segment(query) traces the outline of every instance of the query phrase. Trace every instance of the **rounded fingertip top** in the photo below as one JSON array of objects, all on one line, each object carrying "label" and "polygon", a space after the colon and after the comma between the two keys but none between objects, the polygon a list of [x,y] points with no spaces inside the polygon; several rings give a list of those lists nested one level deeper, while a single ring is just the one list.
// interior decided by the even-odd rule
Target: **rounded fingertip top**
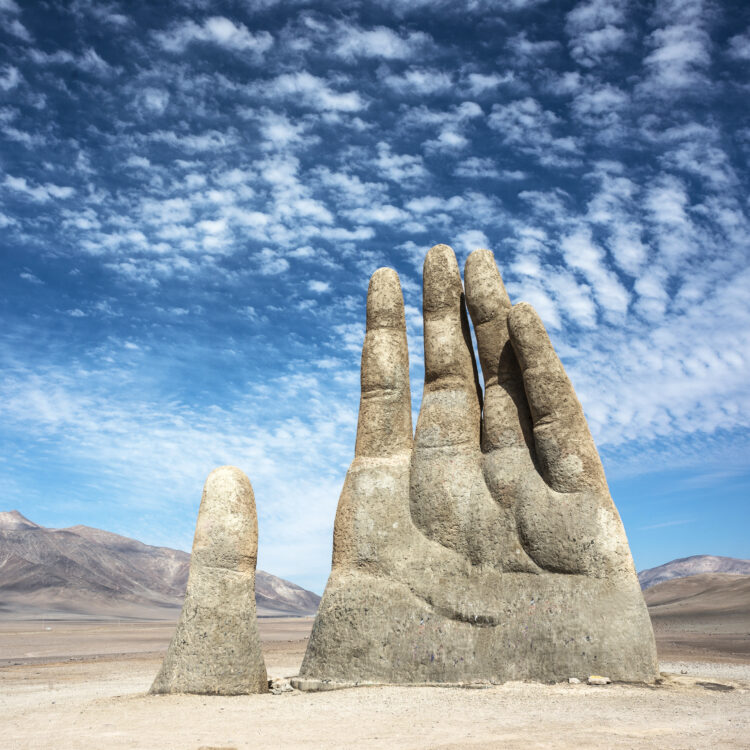
[{"label": "rounded fingertip top", "polygon": [[398,275],[392,268],[383,267],[376,270],[371,277],[368,290],[367,305],[367,329],[390,327],[388,328],[405,327],[403,295]]},{"label": "rounded fingertip top", "polygon": [[216,496],[227,496],[230,494],[244,494],[249,492],[252,496],[253,491],[250,481],[243,471],[236,467],[230,465],[226,465],[214,469],[207,477],[204,487],[204,491],[209,498]]},{"label": "rounded fingertip top", "polygon": [[467,269],[471,265],[483,262],[490,262],[494,263],[494,254],[491,250],[484,248],[477,248],[470,253],[467,259],[466,264]]},{"label": "rounded fingertip top", "polygon": [[514,344],[514,348],[522,368],[533,366],[536,357],[544,342],[549,340],[544,324],[533,306],[526,302],[520,302],[513,306],[508,317],[508,329]]},{"label": "rounded fingertip top", "polygon": [[206,481],[211,482],[222,480],[225,481],[249,481],[244,473],[237,467],[230,465],[225,465],[214,469],[210,473]]},{"label": "rounded fingertip top", "polygon": [[464,274],[467,302],[475,326],[495,317],[501,309],[510,309],[511,304],[495,261],[494,254],[489,249],[477,249],[470,254],[466,261]]},{"label": "rounded fingertip top", "polygon": [[255,564],[254,557],[257,551],[257,519],[253,489],[249,479],[239,468],[226,465],[213,470],[207,477],[201,501],[193,544],[194,559],[211,566],[232,569],[242,569]]},{"label": "rounded fingertip top", "polygon": [[538,314],[533,306],[529,302],[521,301],[512,306],[509,316],[509,324],[516,326],[523,327],[538,321],[541,323]]},{"label": "rounded fingertip top", "polygon": [[455,254],[450,246],[439,244],[431,248],[425,257],[423,276],[423,305],[425,311],[432,312],[454,307],[459,303],[463,289],[457,261]]}]

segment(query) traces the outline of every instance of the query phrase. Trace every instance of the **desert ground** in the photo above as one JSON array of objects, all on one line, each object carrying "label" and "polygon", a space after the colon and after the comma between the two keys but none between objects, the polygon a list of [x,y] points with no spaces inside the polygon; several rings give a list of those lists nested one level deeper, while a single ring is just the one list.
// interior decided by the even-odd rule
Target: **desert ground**
[{"label": "desert ground", "polygon": [[[229,697],[146,695],[174,628],[175,622],[37,621],[0,623],[0,735],[4,749],[72,748],[173,748],[183,750],[273,747],[306,748],[605,748],[750,748],[750,655],[747,649],[747,623],[734,624],[742,630],[713,640],[711,631],[669,629],[655,621],[664,675],[656,686],[614,684],[602,687],[568,684],[546,685],[515,682],[486,688],[368,687],[331,692]],[[279,618],[259,620],[269,678],[288,677],[298,672],[312,623],[311,618]]]}]

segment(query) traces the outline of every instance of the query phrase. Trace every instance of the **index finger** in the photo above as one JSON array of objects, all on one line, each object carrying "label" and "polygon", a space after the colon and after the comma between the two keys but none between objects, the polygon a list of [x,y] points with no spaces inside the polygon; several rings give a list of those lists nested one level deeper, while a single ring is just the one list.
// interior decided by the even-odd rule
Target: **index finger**
[{"label": "index finger", "polygon": [[403,297],[398,275],[392,268],[380,268],[372,276],[369,285],[367,303],[367,325],[361,364],[361,395],[355,452],[355,456],[372,456],[383,457],[411,449],[412,439],[411,397],[409,383],[409,365]]}]

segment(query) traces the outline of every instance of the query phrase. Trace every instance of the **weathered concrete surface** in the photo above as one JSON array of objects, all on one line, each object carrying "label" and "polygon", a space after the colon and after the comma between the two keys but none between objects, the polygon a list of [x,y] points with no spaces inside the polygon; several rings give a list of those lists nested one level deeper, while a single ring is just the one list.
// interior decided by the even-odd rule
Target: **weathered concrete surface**
[{"label": "weathered concrete surface", "polygon": [[654,639],[620,518],[610,496],[601,464],[578,400],[537,314],[528,304],[511,305],[490,251],[476,250],[465,264],[466,298],[476,334],[485,387],[479,387],[458,265],[451,248],[440,244],[429,251],[424,268],[425,388],[415,438],[411,439],[410,396],[403,301],[396,273],[382,268],[373,275],[368,295],[367,329],[362,358],[362,393],[355,457],[345,481],[335,522],[333,567],[302,666],[300,683],[457,683],[477,681],[586,679],[592,674],[604,674],[615,680],[652,681],[658,675]]},{"label": "weathered concrete surface", "polygon": [[205,484],[195,532],[187,590],[179,622],[159,673],[151,688],[151,693],[186,693],[230,695],[268,692],[266,671],[261,651],[256,615],[255,588],[258,531],[254,494],[248,478],[237,467],[225,466],[212,471]]}]

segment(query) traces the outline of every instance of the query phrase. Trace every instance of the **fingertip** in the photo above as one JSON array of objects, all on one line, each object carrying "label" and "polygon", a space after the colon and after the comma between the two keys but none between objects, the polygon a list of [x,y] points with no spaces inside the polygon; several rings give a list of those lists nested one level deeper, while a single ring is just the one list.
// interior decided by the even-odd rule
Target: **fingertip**
[{"label": "fingertip", "polygon": [[247,475],[235,466],[225,465],[212,470],[206,479],[198,515],[193,545],[193,554],[199,556],[203,563],[220,568],[241,569],[254,563],[257,550],[257,515],[253,488]]},{"label": "fingertip", "polygon": [[396,285],[400,287],[400,281],[397,273],[393,268],[387,267],[379,267],[372,275],[370,281],[370,285],[375,284],[383,284]]},{"label": "fingertip", "polygon": [[376,270],[371,277],[368,290],[367,305],[367,330],[378,328],[400,328],[405,326],[403,295],[398,275],[394,269],[384,267]]},{"label": "fingertip", "polygon": [[534,307],[528,302],[519,302],[511,308],[508,318],[508,325],[509,333],[522,369],[532,366],[532,361],[539,353],[540,346],[550,340],[545,327]]},{"label": "fingertip", "polygon": [[508,310],[511,306],[510,301],[492,252],[487,249],[477,249],[470,254],[465,264],[464,275],[467,302],[474,324],[478,325],[492,319],[502,310]]},{"label": "fingertip", "polygon": [[470,253],[465,264],[465,269],[478,264],[494,263],[494,254],[491,250],[484,248],[477,248]]},{"label": "fingertip", "polygon": [[456,257],[452,248],[443,244],[439,244],[432,247],[428,252],[424,261],[423,278],[423,304],[425,312],[433,312],[454,307],[459,301],[463,292],[463,287]]},{"label": "fingertip", "polygon": [[250,481],[243,471],[236,467],[231,465],[225,465],[216,468],[209,473],[204,486],[208,489],[224,487],[228,485],[234,485],[252,489]]},{"label": "fingertip", "polygon": [[[509,314],[509,324],[516,325],[523,325],[525,321],[535,318],[539,319],[535,309],[529,302],[521,301],[512,306],[512,308]],[[518,321],[515,323],[512,321]]]}]

